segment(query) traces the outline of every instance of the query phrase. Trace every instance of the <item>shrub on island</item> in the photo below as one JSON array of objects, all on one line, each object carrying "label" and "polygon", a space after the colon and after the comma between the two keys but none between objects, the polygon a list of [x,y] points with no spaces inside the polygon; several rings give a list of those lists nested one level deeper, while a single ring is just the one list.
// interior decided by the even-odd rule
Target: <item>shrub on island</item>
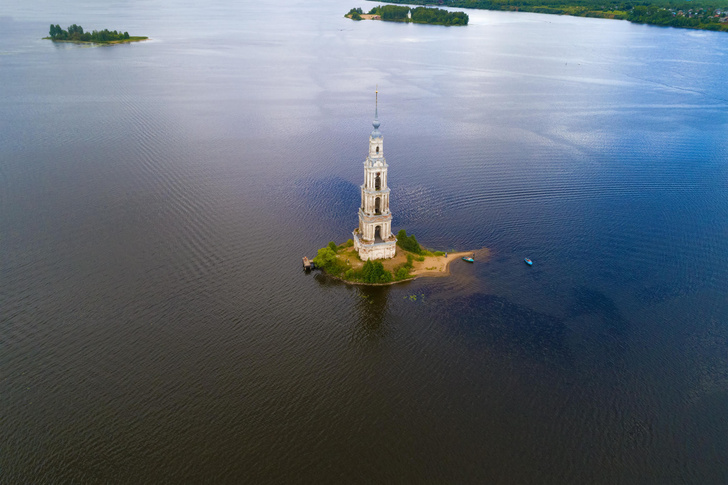
[{"label": "shrub on island", "polygon": [[423,254],[424,252],[423,248],[419,245],[413,233],[411,236],[407,236],[406,230],[403,229],[398,232],[397,237],[397,245],[406,251],[419,255]]},{"label": "shrub on island", "polygon": [[380,261],[371,260],[367,260],[361,270],[349,269],[344,273],[344,279],[350,281],[367,283],[368,284],[387,284],[398,279],[394,278],[391,272],[385,269]]},{"label": "shrub on island", "polygon": [[407,254],[407,261],[396,267],[394,271],[395,280],[402,280],[410,278],[410,273],[413,268],[413,264],[414,258],[412,254]]},{"label": "shrub on island", "polygon": [[344,16],[350,18],[353,20],[362,20],[361,14],[362,16],[363,12],[361,8],[353,8]]},{"label": "shrub on island", "polygon": [[373,260],[367,260],[358,270],[353,267],[350,261],[362,261],[357,251],[349,249],[354,245],[353,240],[349,239],[345,243],[338,245],[332,240],[326,246],[318,250],[318,255],[312,259],[316,266],[332,276],[348,281],[370,284],[383,284],[411,279],[415,261],[423,262],[427,256],[442,256],[446,253],[439,251],[430,251],[420,246],[414,235],[408,235],[404,229],[397,233],[397,244],[406,256],[406,261],[395,266],[391,263],[387,263],[390,270],[385,268],[381,261]]},{"label": "shrub on island", "polygon": [[408,236],[403,228],[397,235],[397,245],[404,250],[416,255],[415,260],[422,262],[426,256],[444,256],[445,252],[441,251],[431,251],[424,248],[418,243],[414,235],[414,234]]},{"label": "shrub on island", "polygon": [[[376,284],[389,283],[395,280],[404,279],[409,276],[409,271],[412,267],[410,257],[407,264],[399,266],[397,278],[393,276],[392,272],[384,268],[382,262],[373,260],[367,260],[361,269],[353,269],[348,261],[343,259],[348,253],[339,257],[337,254],[339,248],[347,248],[353,246],[353,241],[349,240],[341,246],[337,246],[333,241],[326,246],[318,250],[317,256],[312,259],[317,267],[323,270],[330,275],[350,281],[372,284]],[[406,272],[400,271],[404,267]]]},{"label": "shrub on island", "polygon": [[372,260],[367,260],[364,265],[361,271],[361,280],[366,283],[388,283],[392,281],[393,277],[391,272],[385,269],[380,261]]},{"label": "shrub on island", "polygon": [[338,276],[346,270],[346,265],[338,258],[335,250],[332,250],[330,246],[326,246],[326,247],[319,249],[316,257],[312,260],[316,266],[333,275]]}]

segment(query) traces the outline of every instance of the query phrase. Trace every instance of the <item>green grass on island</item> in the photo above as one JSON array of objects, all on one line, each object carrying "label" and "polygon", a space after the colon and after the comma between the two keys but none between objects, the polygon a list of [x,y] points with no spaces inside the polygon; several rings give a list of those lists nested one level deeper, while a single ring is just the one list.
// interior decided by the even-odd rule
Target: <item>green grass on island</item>
[{"label": "green grass on island", "polygon": [[[463,12],[451,12],[443,9],[419,7],[414,8],[386,5],[372,8],[366,15],[361,8],[353,8],[344,16],[353,20],[376,19],[387,21],[452,26],[464,26],[468,24],[469,19],[468,15]],[[406,3],[404,2],[392,2],[395,3]]]},{"label": "green grass on island", "polygon": [[528,12],[626,20],[633,22],[653,25],[716,31],[728,31],[728,0],[695,0],[691,1],[675,0],[647,0],[639,1],[615,0],[608,2],[601,0],[439,0],[435,2],[423,0],[377,0],[395,4],[434,5],[446,7]]},{"label": "green grass on island", "polygon": [[[408,236],[405,230],[400,230],[397,236],[397,253],[394,258],[385,260],[374,260],[362,261],[353,246],[353,240],[349,239],[346,243],[339,245],[332,241],[326,246],[318,250],[318,255],[312,259],[317,267],[332,276],[348,282],[360,284],[387,284],[414,279],[419,276],[444,276],[448,274],[448,264],[463,255],[471,255],[473,251],[461,253],[453,253],[449,255],[442,251],[431,251],[421,247],[413,234]],[[481,256],[487,256],[487,250],[480,250]]]},{"label": "green grass on island", "polygon": [[69,26],[67,30],[62,29],[57,23],[56,25],[50,24],[49,36],[44,38],[57,42],[91,43],[98,44],[114,44],[143,41],[149,38],[145,36],[130,36],[128,32],[110,31],[106,29],[100,31],[94,30],[91,32],[84,32],[83,27],[75,24]]}]

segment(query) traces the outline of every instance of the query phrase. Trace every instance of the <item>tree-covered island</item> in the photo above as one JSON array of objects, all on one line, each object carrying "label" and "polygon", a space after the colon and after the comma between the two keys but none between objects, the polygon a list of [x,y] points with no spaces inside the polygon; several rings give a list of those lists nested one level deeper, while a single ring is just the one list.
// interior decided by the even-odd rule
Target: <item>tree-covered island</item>
[{"label": "tree-covered island", "polygon": [[[339,245],[332,241],[326,246],[318,250],[318,254],[313,260],[317,268],[334,277],[349,283],[370,285],[389,284],[406,281],[422,276],[447,276],[449,272],[449,264],[463,256],[471,256],[477,252],[472,251],[453,253],[446,253],[442,251],[430,251],[420,246],[414,235],[407,235],[405,230],[400,230],[397,236],[397,255],[392,259],[362,261],[353,246],[353,240],[349,239],[346,243]],[[485,248],[477,251],[478,258],[487,259],[489,252]]]},{"label": "tree-covered island", "polygon": [[623,0],[619,1],[593,0],[438,0],[434,2],[425,0],[376,0],[399,4],[435,5],[459,8],[467,8],[510,11],[517,11],[627,20],[632,22],[662,26],[718,31],[728,31],[728,0],[651,0],[633,1]]},{"label": "tree-covered island", "polygon": [[67,30],[62,29],[57,23],[56,25],[50,24],[49,36],[44,39],[49,39],[55,42],[74,42],[83,43],[112,44],[134,42],[149,39],[145,36],[130,36],[128,32],[109,31],[107,28],[101,31],[94,30],[91,32],[84,32],[83,27],[75,24],[69,26]]},{"label": "tree-covered island", "polygon": [[[388,5],[374,7],[366,15],[361,8],[353,8],[344,16],[353,20],[361,20],[366,19],[427,24],[451,26],[464,26],[468,24],[469,19],[468,15],[463,12],[451,12],[443,9],[419,7],[413,8]],[[406,2],[391,2],[394,3],[408,3]]]}]

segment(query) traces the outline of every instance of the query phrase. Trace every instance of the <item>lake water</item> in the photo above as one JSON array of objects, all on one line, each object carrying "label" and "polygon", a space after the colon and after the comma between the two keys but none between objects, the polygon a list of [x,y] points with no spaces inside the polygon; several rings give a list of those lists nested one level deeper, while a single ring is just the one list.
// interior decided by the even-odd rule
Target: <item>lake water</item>
[{"label": "lake water", "polygon": [[[468,28],[452,28],[343,19],[350,7],[372,8],[372,2],[113,2],[9,2],[0,14],[0,483],[727,483],[728,475],[728,34],[639,26],[627,22],[472,10]],[[394,231],[405,228],[427,247],[446,250],[491,249],[489,261],[452,263],[452,276],[381,288],[352,287],[301,270],[301,258],[332,240],[345,241],[355,226],[376,86],[390,178]],[[41,40],[51,22],[151,36],[149,42],[109,47],[84,47]]]}]

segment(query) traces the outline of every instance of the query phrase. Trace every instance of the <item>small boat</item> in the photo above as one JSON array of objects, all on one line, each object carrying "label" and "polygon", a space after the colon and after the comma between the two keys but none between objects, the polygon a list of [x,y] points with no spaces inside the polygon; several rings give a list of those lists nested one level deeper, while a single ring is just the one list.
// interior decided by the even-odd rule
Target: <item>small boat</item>
[{"label": "small boat", "polygon": [[472,257],[462,257],[462,261],[463,260],[470,263],[474,263],[474,258]]},{"label": "small boat", "polygon": [[532,260],[531,260],[528,258],[524,258],[525,263],[530,266],[534,265],[533,264]]}]

